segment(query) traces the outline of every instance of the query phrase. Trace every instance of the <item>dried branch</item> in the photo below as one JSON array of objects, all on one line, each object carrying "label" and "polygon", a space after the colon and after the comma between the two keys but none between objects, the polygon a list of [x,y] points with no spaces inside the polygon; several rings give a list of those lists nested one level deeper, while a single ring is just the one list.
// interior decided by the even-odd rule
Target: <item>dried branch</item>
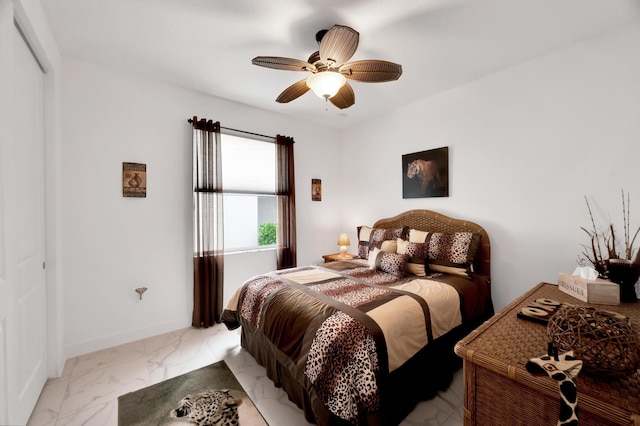
[{"label": "dried branch", "polygon": [[624,233],[625,237],[625,259],[632,259],[634,250],[633,247],[637,236],[640,231],[640,226],[636,231],[634,235],[630,241],[630,200],[629,193],[627,193],[627,200],[625,205],[624,189],[622,192],[623,218]]},{"label": "dried branch", "polygon": [[[600,245],[600,240],[598,237],[598,233],[593,216],[591,208],[588,201],[587,197],[585,195],[585,200],[593,228],[592,232],[587,231],[585,228],[581,228],[591,236],[592,243],[594,255],[594,259],[597,261],[603,261],[602,251]],[[596,249],[596,244],[597,246],[597,252]]]},{"label": "dried branch", "polygon": [[601,233],[596,225],[591,207],[586,196],[585,199],[592,227],[592,231],[583,227],[580,228],[589,236],[591,246],[583,245],[584,249],[583,254],[594,266],[600,272],[606,272],[608,260],[621,258],[622,253],[624,259],[633,260],[634,263],[640,265],[640,250],[636,251],[634,247],[636,239],[640,233],[640,226],[632,236],[630,228],[630,197],[628,192],[625,199],[624,189],[622,192],[623,231],[624,235],[624,251],[619,254],[616,250],[618,243],[613,223],[610,223],[607,230]]},{"label": "dried branch", "polygon": [[613,226],[613,224],[610,224],[609,229],[610,227],[610,231],[611,239],[607,238],[603,237],[604,242],[607,248],[608,256],[609,259],[615,259],[619,258],[618,254],[616,253],[616,249],[615,232]]},{"label": "dried branch", "polygon": [[[581,227],[582,230],[589,235],[591,244],[592,257],[585,251],[583,251],[583,253],[588,260],[595,265],[597,263],[598,259],[598,254],[596,250],[595,242],[596,240],[596,236],[592,232],[588,230],[583,227]],[[587,245],[583,245],[584,248],[587,249]]]},{"label": "dried branch", "polygon": [[622,198],[623,220],[623,226],[625,246],[625,258],[630,259],[629,246],[629,213],[626,207],[628,203],[626,205],[625,203],[624,190],[622,190]]}]

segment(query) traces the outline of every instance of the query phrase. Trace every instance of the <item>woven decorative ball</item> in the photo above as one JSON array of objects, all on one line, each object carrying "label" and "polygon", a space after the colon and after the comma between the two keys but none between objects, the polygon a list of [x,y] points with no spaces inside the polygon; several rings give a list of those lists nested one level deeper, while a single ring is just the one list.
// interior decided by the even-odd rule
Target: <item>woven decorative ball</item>
[{"label": "woven decorative ball", "polygon": [[583,370],[598,375],[626,376],[634,372],[640,366],[640,340],[637,334],[632,328],[627,318],[617,313],[600,310],[590,307],[565,306],[559,309],[549,320],[547,329],[549,341],[562,352],[573,350],[576,358],[583,361]]}]

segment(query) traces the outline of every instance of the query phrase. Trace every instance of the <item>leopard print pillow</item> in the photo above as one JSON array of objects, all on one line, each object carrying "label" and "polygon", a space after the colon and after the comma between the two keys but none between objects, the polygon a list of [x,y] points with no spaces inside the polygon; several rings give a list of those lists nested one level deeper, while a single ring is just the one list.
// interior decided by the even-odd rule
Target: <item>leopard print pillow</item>
[{"label": "leopard print pillow", "polygon": [[238,407],[242,401],[232,396],[228,390],[213,390],[209,389],[201,393],[191,394],[179,401],[177,408],[171,411],[170,416],[184,419],[201,426],[239,426]]},{"label": "leopard print pillow", "polygon": [[376,248],[381,248],[383,242],[392,240],[393,241],[400,237],[403,237],[407,231],[404,227],[394,228],[395,229],[373,228],[366,226],[357,227],[358,243],[358,256],[364,259],[368,259],[371,252]]},{"label": "leopard print pillow", "polygon": [[451,273],[459,275],[468,276],[471,271],[472,262],[478,247],[480,235],[469,232],[456,232],[454,233],[431,233],[427,236],[428,254],[427,262],[430,269],[439,272]]},{"label": "leopard print pillow", "polygon": [[397,253],[407,255],[408,259],[406,267],[408,273],[422,277],[426,277],[426,260],[428,256],[428,245],[425,243],[417,243],[408,241],[398,238],[397,241]]},{"label": "leopard print pillow", "polygon": [[401,228],[389,229],[375,228],[372,230],[369,242],[369,252],[376,248],[381,248],[384,241],[395,240],[404,235],[404,228],[400,227]]},{"label": "leopard print pillow", "polygon": [[390,253],[381,251],[379,248],[375,248],[371,253],[369,259],[369,265],[371,269],[378,269],[382,271],[393,275],[399,278],[406,277],[406,267],[409,257],[404,254]]},{"label": "leopard print pillow", "polygon": [[371,236],[372,228],[367,226],[357,226],[358,244],[358,256],[363,259],[367,259],[369,251],[369,241]]}]

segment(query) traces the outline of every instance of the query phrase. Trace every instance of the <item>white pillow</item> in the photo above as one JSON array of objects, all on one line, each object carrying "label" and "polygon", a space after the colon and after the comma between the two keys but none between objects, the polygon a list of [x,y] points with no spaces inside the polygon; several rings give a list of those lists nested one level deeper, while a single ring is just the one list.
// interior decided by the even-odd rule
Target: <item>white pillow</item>
[{"label": "white pillow", "polygon": [[382,242],[381,249],[382,251],[390,253],[396,253],[397,251],[397,242],[394,240],[388,240]]},{"label": "white pillow", "polygon": [[359,241],[364,241],[368,242],[370,240],[370,236],[373,229],[370,227],[366,226],[362,226],[360,229],[359,237]]},{"label": "white pillow", "polygon": [[377,268],[376,265],[376,259],[378,255],[381,251],[380,249],[376,247],[373,251],[369,253],[368,263],[369,269],[375,270]]},{"label": "white pillow", "polygon": [[426,242],[427,237],[429,233],[430,232],[424,231],[420,231],[415,229],[411,229],[409,233],[409,242],[419,243],[423,243]]},{"label": "white pillow", "polygon": [[409,244],[409,241],[398,238],[396,242],[397,248],[397,253],[401,254],[405,254]]}]

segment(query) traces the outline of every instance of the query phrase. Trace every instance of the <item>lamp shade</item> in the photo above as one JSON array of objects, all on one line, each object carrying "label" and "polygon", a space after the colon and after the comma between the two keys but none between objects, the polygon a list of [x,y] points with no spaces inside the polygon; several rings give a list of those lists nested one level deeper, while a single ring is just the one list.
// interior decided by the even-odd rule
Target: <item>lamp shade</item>
[{"label": "lamp shade", "polygon": [[340,73],[332,71],[320,71],[307,78],[306,83],[308,87],[312,89],[317,96],[321,98],[328,99],[334,96],[346,82],[346,78]]},{"label": "lamp shade", "polygon": [[350,242],[348,234],[344,233],[341,233],[338,238],[338,240],[337,245],[342,246],[349,246],[350,244]]}]

